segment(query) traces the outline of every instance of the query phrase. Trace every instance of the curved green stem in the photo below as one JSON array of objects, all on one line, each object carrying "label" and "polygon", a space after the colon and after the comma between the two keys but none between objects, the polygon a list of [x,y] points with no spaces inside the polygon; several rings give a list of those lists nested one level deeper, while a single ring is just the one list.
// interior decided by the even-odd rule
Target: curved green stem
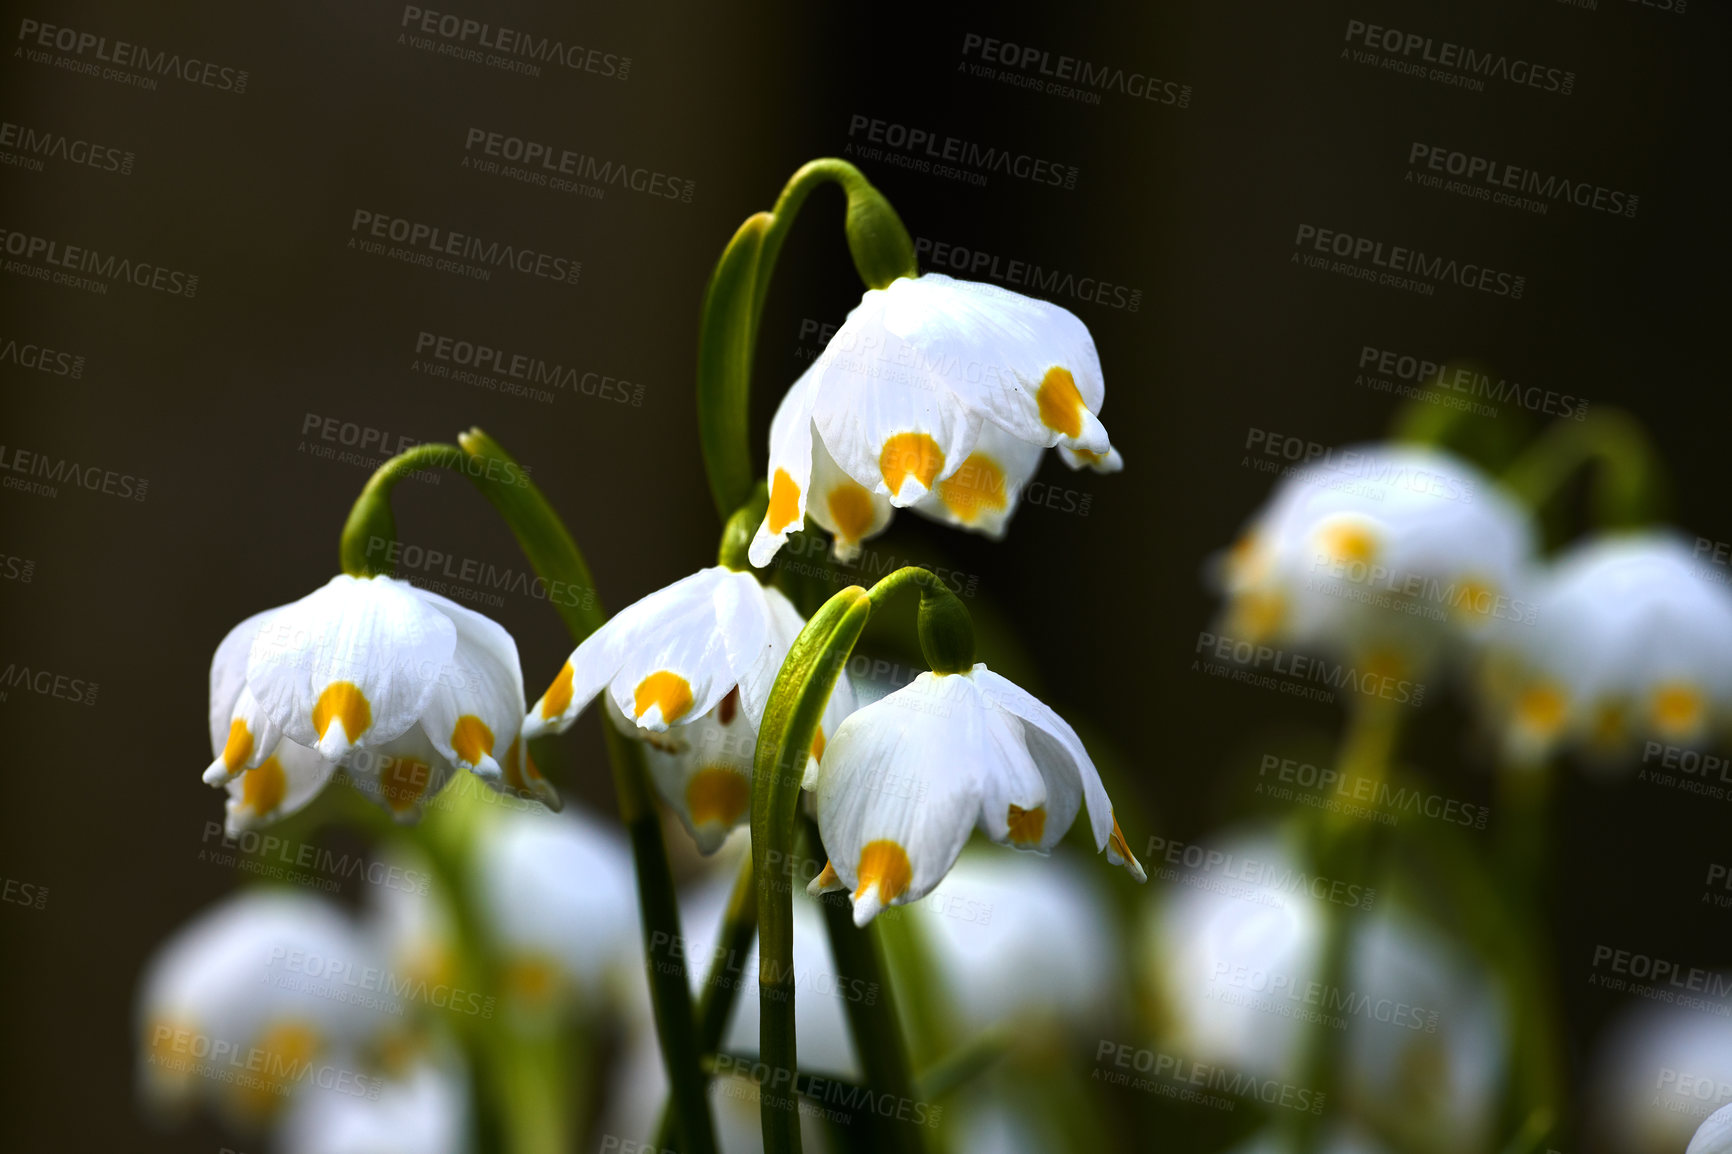
[{"label": "curved green stem", "polygon": [[1565,481],[1584,465],[1596,462],[1600,467],[1594,491],[1596,512],[1603,526],[1621,527],[1639,524],[1651,517],[1659,500],[1662,475],[1656,455],[1639,423],[1621,411],[1595,408],[1581,420],[1556,420],[1503,474],[1503,483],[1535,510],[1542,507],[1558,493]]},{"label": "curved green stem", "polygon": [[[658,1037],[686,1154],[714,1154],[715,1140],[695,1033],[684,956],[675,892],[641,747],[604,724],[619,813],[632,844],[651,997]],[[476,427],[459,436],[459,445],[422,445],[386,462],[368,482],[345,524],[340,551],[347,571],[358,574],[386,572],[368,562],[374,538],[394,539],[394,523],[388,503],[393,486],[406,474],[420,468],[443,467],[465,474],[507,523],[537,574],[548,581],[563,581],[576,588],[594,589],[590,571],[569,532],[525,471],[493,439]],[[595,598],[582,598],[575,604],[553,603],[574,641],[579,643],[606,620]],[[671,944],[659,952],[669,955],[657,961],[657,943]]]},{"label": "curved green stem", "polygon": [[712,495],[719,515],[725,519],[747,500],[756,475],[749,439],[750,380],[764,303],[780,249],[809,193],[823,183],[837,183],[847,195],[845,230],[856,269],[868,288],[883,288],[899,277],[917,275],[913,244],[894,209],[851,163],[830,157],[804,164],[787,183],[771,212],[759,212],[746,219],[725,248],[707,285],[700,315],[697,397],[701,448]]}]

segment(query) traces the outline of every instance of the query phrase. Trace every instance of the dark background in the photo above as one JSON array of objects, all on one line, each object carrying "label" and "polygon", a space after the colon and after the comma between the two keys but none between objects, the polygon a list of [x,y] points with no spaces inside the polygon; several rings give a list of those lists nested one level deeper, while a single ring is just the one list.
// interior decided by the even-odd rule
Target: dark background
[{"label": "dark background", "polygon": [[[222,806],[204,784],[206,671],[213,646],[243,615],[302,596],[335,572],[338,529],[369,469],[307,453],[309,416],[437,441],[479,423],[529,466],[585,548],[605,604],[615,608],[713,559],[716,526],[698,457],[692,390],[697,308],[710,267],[733,229],[809,157],[843,154],[856,113],[1075,165],[1074,191],[993,174],[984,188],[862,159],[914,234],[1140,291],[1137,311],[1060,297],[1094,332],[1109,385],[1103,417],[1128,465],[1120,476],[1073,475],[1050,459],[1041,477],[1088,498],[1087,515],[1027,506],[1001,545],[900,516],[882,548],[977,575],[980,616],[1021,626],[986,653],[1118,753],[1126,809],[1173,838],[1195,835],[1244,805],[1256,728],[1332,731],[1338,712],[1191,673],[1191,647],[1215,610],[1201,570],[1269,491],[1270,478],[1240,465],[1252,427],[1339,445],[1384,434],[1397,402],[1353,383],[1363,345],[1455,359],[1636,414],[1654,434],[1672,474],[1673,521],[1692,535],[1732,540],[1724,496],[1728,27],[1725,6],[1700,2],[1681,15],[1632,3],[1190,3],[966,9],[934,5],[451,4],[445,9],[632,57],[627,81],[550,69],[531,79],[399,46],[401,7],[383,3],[9,6],[9,40],[24,16],[247,68],[244,96],[165,79],[153,93],[6,55],[0,73],[2,118],[133,150],[130,176],[48,161],[43,172],[0,167],[4,227],[198,273],[192,300],[119,283],[103,296],[1,273],[5,337],[85,356],[79,380],[4,365],[4,445],[149,479],[142,503],[64,485],[53,499],[0,489],[6,555],[34,562],[30,581],[0,580],[0,659],[100,684],[92,706],[10,689],[0,703],[7,771],[0,872],[49,891],[44,910],[0,905],[8,1076],[0,1086],[0,1134],[11,1149],[215,1149],[217,1131],[150,1132],[132,1104],[131,1007],[137,972],[157,942],[237,880],[197,859],[204,825]],[[1535,947],[1554,951],[1576,1075],[1616,1001],[1584,986],[1592,943],[1612,939],[1709,968],[1732,965],[1724,915],[1697,912],[1700,866],[1726,842],[1721,807],[1633,784],[1565,774],[1552,927],[1536,927]],[[756,419],[821,346],[802,322],[838,323],[859,296],[840,231],[840,196],[816,194],[788,243],[761,329]],[[1519,302],[1448,286],[1425,298],[1290,264],[1296,226],[1306,222],[1478,261],[1528,277]],[[485,284],[361,254],[346,244],[359,207],[581,258],[575,287],[502,272]],[[1577,74],[1568,98],[1495,81],[1476,94],[1341,60],[1349,17],[1555,64]],[[1401,179],[1418,140],[1640,194],[1634,220],[1559,204],[1543,217],[1419,188]],[[613,190],[595,201],[464,170],[464,132],[494,128],[696,181],[690,205]],[[561,391],[550,405],[409,371],[422,330],[498,346],[643,385],[641,407]],[[967,75],[961,46],[970,31],[1190,85],[1184,109],[1110,92],[1090,105]],[[402,540],[517,566],[516,549],[476,495],[450,476],[398,490]],[[1405,754],[1464,798],[1490,795],[1457,695],[1445,694],[1416,724]],[[555,618],[531,597],[487,610],[518,638],[532,697],[567,650]],[[598,744],[578,742],[553,775],[564,792],[610,806]]]}]

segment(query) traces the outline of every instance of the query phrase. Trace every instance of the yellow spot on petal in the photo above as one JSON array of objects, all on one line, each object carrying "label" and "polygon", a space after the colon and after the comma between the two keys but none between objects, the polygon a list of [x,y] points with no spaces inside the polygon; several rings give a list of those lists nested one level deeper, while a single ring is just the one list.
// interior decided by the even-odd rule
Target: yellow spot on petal
[{"label": "yellow spot on petal", "polygon": [[533,1005],[543,1005],[550,1001],[561,985],[561,970],[551,959],[540,955],[525,955],[513,959],[505,966],[505,983],[512,996],[521,1001]]},{"label": "yellow spot on petal", "polygon": [[912,477],[928,490],[945,463],[944,453],[933,438],[925,433],[908,432],[894,435],[887,440],[880,454],[880,470],[886,485],[892,494],[899,493],[906,478]]},{"label": "yellow spot on petal", "polygon": [[911,865],[905,850],[894,840],[881,839],[868,843],[863,847],[858,868],[858,885],[853,896],[857,900],[876,885],[881,903],[887,906],[908,889],[912,879]]},{"label": "yellow spot on petal", "polygon": [[458,757],[470,765],[478,764],[482,757],[491,754],[494,742],[494,737],[489,727],[476,716],[467,714],[459,717],[451,734],[451,744]]},{"label": "yellow spot on petal", "polygon": [[276,757],[272,756],[258,766],[245,772],[242,777],[242,807],[249,810],[256,816],[264,817],[274,812],[282,803],[286,795],[287,784],[285,772]]},{"label": "yellow spot on petal", "polygon": [[830,518],[837,535],[848,543],[858,543],[871,527],[874,511],[871,496],[866,489],[851,480],[846,480],[837,485],[828,495],[826,503]]},{"label": "yellow spot on petal", "polygon": [[1497,586],[1489,580],[1466,576],[1457,585],[1453,608],[1460,617],[1469,621],[1490,619],[1497,604]]},{"label": "yellow spot on petal", "polygon": [[1238,595],[1232,603],[1233,632],[1248,641],[1259,642],[1272,636],[1281,628],[1287,613],[1286,599],[1279,593],[1271,590],[1252,590]]},{"label": "yellow spot on petal", "polygon": [[815,760],[821,761],[826,745],[826,739],[822,727],[818,726],[810,747],[811,757]]},{"label": "yellow spot on petal", "polygon": [[1380,542],[1375,527],[1364,519],[1348,516],[1331,518],[1317,529],[1314,540],[1319,553],[1327,561],[1337,564],[1369,564],[1378,556]]},{"label": "yellow spot on petal", "polygon": [[1013,804],[1008,807],[1008,823],[1010,840],[1014,845],[1025,846],[1038,844],[1042,838],[1046,816],[1045,806],[1037,806],[1026,810]]},{"label": "yellow spot on petal", "polygon": [[564,665],[543,696],[540,715],[545,719],[553,718],[563,713],[572,702],[574,671],[568,660]]},{"label": "yellow spot on petal", "polygon": [[1563,693],[1553,685],[1541,683],[1530,686],[1521,692],[1516,702],[1515,713],[1520,724],[1529,731],[1540,736],[1551,736],[1561,729],[1567,710],[1567,702]]},{"label": "yellow spot on petal", "polygon": [[821,892],[828,892],[842,888],[842,884],[831,862],[827,860],[822,870],[815,880],[815,887]]},{"label": "yellow spot on petal", "polygon": [[394,813],[401,814],[409,812],[426,792],[431,782],[431,768],[426,762],[412,758],[386,758],[381,773],[379,787],[381,797]]},{"label": "yellow spot on petal", "polygon": [[1696,732],[1702,724],[1706,711],[1706,704],[1702,694],[1693,686],[1678,681],[1660,685],[1653,693],[1652,710],[1655,726],[1664,736],[1687,736]]},{"label": "yellow spot on petal", "polygon": [[1048,370],[1037,392],[1037,399],[1041,420],[1047,427],[1073,439],[1081,434],[1083,424],[1081,414],[1085,407],[1072,375],[1067,369],[1055,366]]},{"label": "yellow spot on petal", "polygon": [[731,827],[745,814],[750,801],[750,783],[746,777],[733,769],[724,767],[709,767],[698,770],[687,782],[685,792],[687,810],[694,827],[709,824]]},{"label": "yellow spot on petal", "polygon": [[309,1024],[295,1020],[285,1020],[274,1024],[262,1033],[253,1047],[245,1055],[245,1068],[254,1077],[236,1080],[236,1092],[243,1108],[254,1117],[269,1117],[286,1101],[286,1093],[307,1078],[320,1047],[320,1036]]},{"label": "yellow spot on petal", "polygon": [[237,718],[232,720],[226,742],[221,756],[225,766],[230,773],[235,772],[249,757],[252,751],[254,740],[244,720]]},{"label": "yellow spot on petal", "polygon": [[1627,708],[1621,701],[1607,700],[1598,704],[1594,711],[1590,739],[1594,744],[1603,748],[1612,748],[1622,743],[1627,733]]},{"label": "yellow spot on petal", "polygon": [[313,727],[322,740],[333,720],[340,722],[350,743],[357,742],[372,723],[371,706],[359,687],[348,681],[334,681],[324,689],[315,705],[312,715]]},{"label": "yellow spot on petal", "polygon": [[1006,479],[1002,468],[984,453],[977,452],[970,455],[956,473],[938,484],[936,491],[943,503],[964,523],[973,523],[983,512],[1003,510],[1007,505]]},{"label": "yellow spot on petal", "polygon": [[785,469],[778,468],[775,472],[771,489],[765,523],[768,531],[774,534],[782,532],[799,518],[800,489]]},{"label": "yellow spot on petal", "polygon": [[1131,851],[1114,814],[1112,831],[1110,835],[1108,848],[1111,855],[1140,881],[1144,879],[1143,870]]},{"label": "yellow spot on petal", "polygon": [[640,682],[635,691],[635,714],[639,719],[653,706],[659,705],[662,721],[671,724],[686,713],[693,703],[692,689],[686,679],[670,671],[662,670],[651,674]]}]

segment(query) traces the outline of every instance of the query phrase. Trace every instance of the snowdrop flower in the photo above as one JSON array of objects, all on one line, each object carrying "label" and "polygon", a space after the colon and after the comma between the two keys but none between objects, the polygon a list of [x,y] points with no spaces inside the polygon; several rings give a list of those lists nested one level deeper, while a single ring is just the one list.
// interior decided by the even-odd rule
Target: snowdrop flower
[{"label": "snowdrop flower", "polygon": [[1573,549],[1546,570],[1535,596],[1537,617],[1533,629],[1506,629],[1488,665],[1486,693],[1491,712],[1501,719],[1507,747],[1518,757],[1537,759],[1562,744],[1573,743],[1606,752],[1634,740],[1650,738],[1678,744],[1700,742],[1732,713],[1732,592],[1704,577],[1685,542],[1666,533],[1646,533],[1597,538]]},{"label": "snowdrop flower", "polygon": [[1223,633],[1254,644],[1280,643],[1335,652],[1357,659],[1385,658],[1423,661],[1448,642],[1483,639],[1495,621],[1532,621],[1532,607],[1522,598],[1522,581],[1532,548],[1532,530],[1526,513],[1469,465],[1432,449],[1376,444],[1340,450],[1289,475],[1246,527],[1221,568],[1227,603]]},{"label": "snowdrop flower", "polygon": [[468,1072],[457,1048],[446,1044],[434,1054],[420,1059],[400,1075],[382,1081],[376,1096],[329,1091],[309,1093],[296,1100],[277,1132],[278,1148],[286,1154],[458,1154],[469,1149],[470,1108]]},{"label": "snowdrop flower", "polygon": [[[730,831],[749,816],[752,760],[758,727],[782,659],[806,622],[781,591],[760,584],[754,575],[715,565],[681,579],[620,611],[574,650],[523,724],[525,740],[546,732],[564,732],[599,693],[606,692],[608,717],[625,735],[649,743],[651,775],[665,801],[678,815],[705,854],[715,850]],[[838,682],[814,741],[808,772],[813,772],[827,737],[854,706],[845,674]]]},{"label": "snowdrop flower", "polygon": [[906,686],[848,716],[828,744],[816,782],[818,822],[831,861],[810,887],[815,891],[844,888],[851,892],[856,923],[864,926],[882,907],[915,901],[929,893],[950,870],[974,827],[999,844],[1045,854],[1060,840],[1085,803],[1095,844],[1142,882],[1146,877],[1124,840],[1094,766],[1074,730],[1051,709],[1014,684],[977,663],[968,671],[950,674],[923,673]]},{"label": "snowdrop flower", "polygon": [[337,907],[309,895],[259,890],[239,894],[208,910],[157,950],[142,980],[137,1012],[142,1093],[160,1106],[180,1106],[200,1097],[214,1097],[240,1122],[256,1122],[273,1115],[285,1098],[321,1076],[327,1065],[352,1070],[343,1058],[382,1034],[393,1021],[393,1008],[357,1008],[345,996],[352,978],[376,966],[374,955]]},{"label": "snowdrop flower", "polygon": [[404,821],[412,821],[459,767],[473,771],[497,789],[526,789],[551,806],[558,796],[534,768],[517,740],[523,693],[515,643],[497,623],[454,602],[392,578],[340,576],[301,600],[249,617],[226,636],[213,657],[210,679],[211,737],[215,755],[204,780],[229,787],[228,818],[231,833],[285,816],[308,804],[340,764],[363,792]]},{"label": "snowdrop flower", "polygon": [[1691,1140],[1684,1154],[1732,1154],[1732,1104],[1720,1108],[1703,1123]]},{"label": "snowdrop flower", "polygon": [[483,921],[500,954],[505,983],[516,1009],[536,1016],[574,994],[593,997],[614,975],[631,968],[638,937],[635,877],[629,849],[617,831],[583,814],[504,813],[482,833],[475,857],[476,885]]},{"label": "snowdrop flower", "polygon": [[950,524],[1000,537],[1045,448],[1056,447],[1068,465],[1112,472],[1123,465],[1097,415],[1104,400],[1104,383],[1094,343],[1084,324],[1063,308],[991,285],[928,274],[867,291],[821,355],[786,394],[771,425],[768,510],[749,552],[752,565],[765,566],[807,515],[834,534],[838,556],[849,560],[864,539],[884,529],[896,507],[907,507]]}]

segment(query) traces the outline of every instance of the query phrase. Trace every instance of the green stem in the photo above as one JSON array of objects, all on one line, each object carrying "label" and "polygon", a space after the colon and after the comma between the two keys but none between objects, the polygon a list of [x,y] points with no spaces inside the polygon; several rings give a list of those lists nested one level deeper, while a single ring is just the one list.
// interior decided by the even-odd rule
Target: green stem
[{"label": "green stem", "polygon": [[427,443],[408,450],[382,464],[369,479],[351,510],[341,535],[339,553],[342,572],[355,576],[389,575],[395,570],[390,553],[397,536],[389,498],[397,483],[414,472],[436,468],[461,470],[465,455],[458,446],[445,443]]},{"label": "green stem", "polygon": [[[715,1140],[696,1040],[683,951],[672,946],[682,941],[675,891],[641,747],[604,724],[618,807],[632,845],[651,997],[658,1037],[686,1154],[714,1154]],[[529,476],[493,439],[477,428],[459,436],[460,447],[425,444],[383,464],[364,489],[345,525],[340,552],[348,572],[379,572],[366,563],[373,537],[395,536],[388,498],[397,480],[417,468],[444,467],[465,474],[507,523],[537,574],[548,581],[563,581],[576,588],[594,589],[590,571],[568,531]],[[554,603],[574,642],[581,642],[606,619],[596,598],[581,598],[577,604]],[[670,943],[666,957],[657,962],[656,942]],[[361,568],[349,569],[350,559],[359,559]]]},{"label": "green stem", "polygon": [[1653,514],[1660,497],[1661,472],[1656,455],[1639,423],[1621,411],[1595,408],[1581,420],[1556,420],[1503,474],[1503,484],[1536,510],[1547,504],[1578,469],[1592,462],[1600,465],[1594,493],[1597,517],[1604,526],[1621,527],[1641,524]]},{"label": "green stem", "polygon": [[847,195],[845,230],[856,269],[869,288],[883,288],[899,277],[917,275],[913,244],[894,209],[852,164],[834,158],[813,161],[801,167],[785,186],[772,211],[753,214],[736,231],[711,274],[700,313],[697,400],[701,446],[712,497],[723,520],[747,500],[756,475],[749,439],[750,380],[765,299],[781,246],[811,190],[824,183],[837,183]]}]

